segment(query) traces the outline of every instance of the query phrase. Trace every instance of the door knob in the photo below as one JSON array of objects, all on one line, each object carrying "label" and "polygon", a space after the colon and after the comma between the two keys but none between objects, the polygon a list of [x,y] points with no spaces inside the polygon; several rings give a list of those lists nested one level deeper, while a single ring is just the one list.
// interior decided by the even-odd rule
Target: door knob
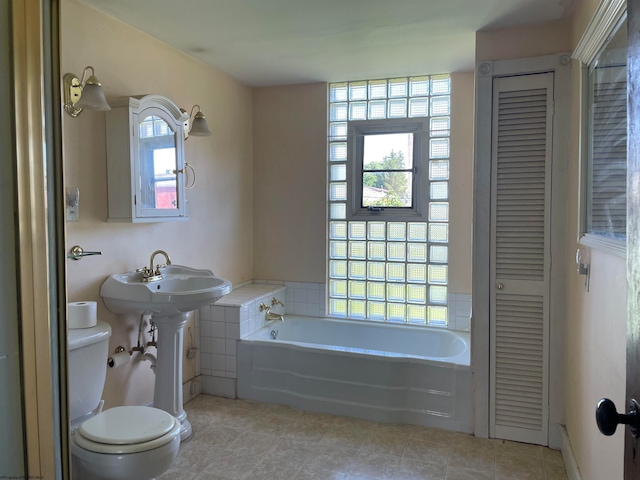
[{"label": "door knob", "polygon": [[637,438],[640,430],[640,406],[635,399],[630,400],[628,414],[619,414],[616,409],[614,402],[607,398],[603,398],[598,402],[596,410],[596,421],[599,429],[602,434],[609,436],[614,434],[618,424],[630,425],[632,435]]},{"label": "door knob", "polygon": [[499,290],[503,290],[504,288],[504,284],[500,283],[498,283],[497,282],[496,287]]}]

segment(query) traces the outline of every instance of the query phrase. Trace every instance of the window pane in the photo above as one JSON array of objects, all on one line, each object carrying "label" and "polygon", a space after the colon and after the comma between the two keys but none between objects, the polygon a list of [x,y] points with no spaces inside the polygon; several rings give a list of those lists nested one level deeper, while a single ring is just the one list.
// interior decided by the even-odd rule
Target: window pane
[{"label": "window pane", "polygon": [[335,165],[331,165],[331,170],[330,168],[331,176],[331,180],[334,181],[346,181],[347,177],[346,176],[346,164],[337,164]]},{"label": "window pane", "polygon": [[374,280],[385,281],[385,263],[377,262],[368,262],[368,280]]},{"label": "window pane", "polygon": [[335,259],[347,259],[347,243],[339,241],[330,241],[330,258]]},{"label": "window pane", "polygon": [[335,316],[342,317],[346,317],[347,311],[347,300],[331,299],[329,303],[329,309],[330,315]]},{"label": "window pane", "polygon": [[409,100],[409,117],[421,117],[428,116],[429,110],[429,103],[428,98],[416,98]]},{"label": "window pane", "polygon": [[335,121],[347,121],[347,103],[337,103],[331,105],[330,110],[330,121],[334,122]]},{"label": "window pane", "polygon": [[429,300],[431,303],[442,304],[447,304],[447,286],[431,285],[429,287]]},{"label": "window pane", "polygon": [[449,179],[449,160],[431,160],[429,163],[429,174],[430,180],[445,180]]},{"label": "window pane", "polygon": [[330,102],[339,102],[347,100],[347,83],[340,83],[338,84],[330,84]]},{"label": "window pane", "polygon": [[346,239],[347,226],[347,222],[330,222],[330,239]]},{"label": "window pane", "polygon": [[433,116],[446,115],[450,115],[450,96],[445,96],[443,97],[431,97],[431,115]]},{"label": "window pane", "polygon": [[349,120],[367,120],[367,102],[351,102],[349,105]]},{"label": "window pane", "polygon": [[358,242],[351,241],[349,244],[349,258],[352,259],[362,259],[362,260],[366,259],[366,242]]},{"label": "window pane", "polygon": [[330,206],[330,219],[335,220],[342,220],[346,219],[346,204],[342,203],[331,203]]},{"label": "window pane", "polygon": [[366,100],[367,96],[367,82],[354,82],[349,84],[349,101],[360,100]]},{"label": "window pane", "polygon": [[386,80],[377,80],[369,82],[369,99],[382,99],[386,98],[387,94],[387,84]]},{"label": "window pane", "polygon": [[385,241],[386,222],[368,222],[368,240],[380,240]]},{"label": "window pane", "polygon": [[347,161],[347,144],[343,142],[337,143],[333,142],[330,146],[330,161]]},{"label": "window pane", "polygon": [[409,96],[424,96],[429,95],[429,76],[422,76],[420,77],[414,77],[410,78],[410,87]]},{"label": "window pane", "polygon": [[[363,139],[363,183],[362,206],[407,207],[412,207],[413,159],[413,133],[399,133],[393,134],[365,135]],[[397,170],[410,170],[405,172]]]},{"label": "window pane", "polygon": [[377,282],[368,282],[368,297],[370,300],[374,300],[385,301],[385,284]]},{"label": "window pane", "polygon": [[450,93],[450,75],[435,75],[431,77],[431,95],[442,95]]},{"label": "window pane", "polygon": [[388,118],[403,118],[407,116],[407,103],[406,99],[394,99],[388,101]]},{"label": "window pane", "polygon": [[624,19],[608,43],[589,67],[590,100],[590,130],[587,135],[590,145],[588,167],[586,232],[593,234],[624,241],[626,237],[626,218],[627,112],[626,23]]},{"label": "window pane", "polygon": [[370,101],[368,105],[368,119],[382,119],[386,118],[387,104],[386,100],[382,100],[380,101]]},{"label": "window pane", "polygon": [[407,97],[407,78],[401,78],[399,79],[393,79],[389,80],[389,97]]},{"label": "window pane", "polygon": [[407,261],[414,262],[427,262],[427,248],[426,244],[420,243],[421,244],[415,243],[409,243],[407,246]]},{"label": "window pane", "polygon": [[330,296],[334,297],[347,298],[347,281],[343,280],[330,280],[329,283]]}]

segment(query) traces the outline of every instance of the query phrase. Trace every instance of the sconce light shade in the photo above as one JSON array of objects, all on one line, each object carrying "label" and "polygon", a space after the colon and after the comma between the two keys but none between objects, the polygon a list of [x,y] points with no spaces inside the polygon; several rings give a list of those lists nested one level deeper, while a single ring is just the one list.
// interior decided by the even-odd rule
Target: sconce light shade
[{"label": "sconce light shade", "polygon": [[211,131],[210,131],[204,115],[200,110],[195,115],[190,128],[189,135],[196,136],[211,136]]},{"label": "sconce light shade", "polygon": [[[194,105],[191,110],[189,117],[194,117],[189,128],[188,124],[188,120],[185,124],[185,141],[190,136],[211,136],[211,131],[210,131],[204,115],[201,110],[199,105]],[[193,112],[197,107],[198,111],[193,116]],[[183,109],[182,111],[186,113]]]},{"label": "sconce light shade", "polygon": [[[95,77],[93,67],[87,65],[83,72],[82,79],[79,80],[74,74],[68,73],[63,77],[64,99],[64,109],[71,117],[77,117],[84,109],[100,111],[107,111],[111,109],[106,100],[102,86],[98,79]],[[88,70],[91,70],[91,74],[85,82],[84,78]]]}]

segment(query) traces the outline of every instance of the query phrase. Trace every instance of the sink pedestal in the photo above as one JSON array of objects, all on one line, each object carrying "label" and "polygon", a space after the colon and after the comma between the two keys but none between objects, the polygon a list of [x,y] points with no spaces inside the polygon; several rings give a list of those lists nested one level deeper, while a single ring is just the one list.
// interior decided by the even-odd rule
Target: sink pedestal
[{"label": "sink pedestal", "polygon": [[190,439],[193,433],[192,428],[183,407],[182,369],[183,347],[183,329],[187,321],[187,313],[169,316],[152,316],[158,331],[157,346],[157,354],[154,397],[153,406],[169,413],[177,418],[182,425],[180,437],[182,442]]}]

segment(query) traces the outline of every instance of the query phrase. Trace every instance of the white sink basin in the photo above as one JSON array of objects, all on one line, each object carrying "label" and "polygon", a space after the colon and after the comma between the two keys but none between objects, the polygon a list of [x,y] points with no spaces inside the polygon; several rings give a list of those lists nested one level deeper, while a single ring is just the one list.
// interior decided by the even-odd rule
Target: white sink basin
[{"label": "white sink basin", "polygon": [[168,316],[177,315],[195,310],[213,302],[220,297],[230,292],[232,288],[231,282],[215,276],[211,271],[191,268],[177,265],[169,265],[162,270],[163,279],[151,282],[142,282],[140,273],[134,271],[111,275],[101,286],[100,293],[107,307],[111,312],[119,314],[133,313],[138,314],[150,314],[158,316]]}]

